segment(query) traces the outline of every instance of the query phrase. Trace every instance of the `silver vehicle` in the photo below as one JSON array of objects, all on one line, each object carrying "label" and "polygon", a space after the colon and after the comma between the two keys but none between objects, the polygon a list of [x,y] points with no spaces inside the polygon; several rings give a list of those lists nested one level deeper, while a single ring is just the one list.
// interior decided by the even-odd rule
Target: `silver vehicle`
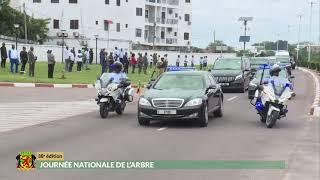
[{"label": "silver vehicle", "polygon": [[101,118],[107,118],[109,112],[115,112],[120,115],[122,115],[124,111],[126,106],[126,102],[131,102],[133,101],[134,89],[132,89],[130,84],[131,84],[127,79],[123,79],[120,83],[117,83],[111,78],[109,73],[104,73],[101,77],[97,78],[97,83],[96,81],[95,87],[97,91],[98,96],[96,99],[97,103],[100,107],[100,114]]}]

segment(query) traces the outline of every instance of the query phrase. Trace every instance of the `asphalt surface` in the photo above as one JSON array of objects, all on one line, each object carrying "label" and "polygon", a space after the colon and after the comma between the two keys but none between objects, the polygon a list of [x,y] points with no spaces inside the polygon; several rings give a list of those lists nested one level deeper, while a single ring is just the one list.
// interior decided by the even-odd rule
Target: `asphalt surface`
[{"label": "asphalt surface", "polygon": [[[254,109],[250,104],[246,94],[229,93],[225,95],[224,118],[212,118],[207,128],[200,128],[191,123],[155,123],[147,127],[139,126],[136,117],[136,103],[129,104],[123,117],[111,114],[109,118],[104,120],[100,119],[98,111],[91,112],[41,124],[0,133],[0,157],[1,161],[0,180],[29,179],[41,179],[45,180],[68,179],[80,180],[91,179],[130,179],[134,180],[149,179],[159,180],[168,179],[184,179],[189,180],[193,179],[260,180],[320,180],[319,169],[320,158],[319,131],[319,119],[315,119],[308,116],[309,109],[314,97],[312,79],[308,76],[300,72],[295,72],[295,89],[297,96],[290,101],[288,118],[281,119],[273,129],[268,129],[259,122],[259,118]],[[47,151],[52,152],[64,152],[65,160],[286,160],[286,169],[278,170],[117,170],[37,170],[25,172],[21,172],[15,169],[15,158],[18,153],[24,150],[39,152]],[[95,90],[61,90],[10,88],[0,88],[0,103],[36,101],[46,102],[75,101],[87,100],[94,97]],[[8,118],[10,122],[10,113],[7,113]]]}]

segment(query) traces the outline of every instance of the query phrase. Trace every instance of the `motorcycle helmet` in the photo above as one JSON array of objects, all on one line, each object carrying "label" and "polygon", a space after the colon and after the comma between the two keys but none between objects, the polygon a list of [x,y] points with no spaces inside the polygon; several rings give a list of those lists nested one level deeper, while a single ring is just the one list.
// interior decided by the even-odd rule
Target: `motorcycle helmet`
[{"label": "motorcycle helmet", "polygon": [[117,62],[114,63],[113,66],[114,71],[117,73],[121,72],[123,68],[123,64],[122,63],[117,61]]},{"label": "motorcycle helmet", "polygon": [[279,74],[281,70],[280,66],[277,64],[276,64],[272,66],[270,70],[270,75],[273,76],[279,76]]}]

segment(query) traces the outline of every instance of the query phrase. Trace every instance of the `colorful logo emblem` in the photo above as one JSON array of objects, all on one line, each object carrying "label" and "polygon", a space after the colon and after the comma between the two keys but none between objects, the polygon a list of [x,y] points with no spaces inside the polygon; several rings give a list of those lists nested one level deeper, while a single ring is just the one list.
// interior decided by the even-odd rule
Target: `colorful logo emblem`
[{"label": "colorful logo emblem", "polygon": [[35,168],[35,164],[36,156],[34,156],[32,152],[21,152],[16,156],[17,164],[17,169],[19,169],[23,171],[25,171],[30,170]]}]

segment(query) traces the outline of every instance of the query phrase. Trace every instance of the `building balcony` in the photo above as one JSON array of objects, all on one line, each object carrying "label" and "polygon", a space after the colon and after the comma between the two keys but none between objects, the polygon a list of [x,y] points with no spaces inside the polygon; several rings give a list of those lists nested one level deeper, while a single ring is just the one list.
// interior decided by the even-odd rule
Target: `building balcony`
[{"label": "building balcony", "polygon": [[166,40],[166,44],[177,44],[178,40],[175,38],[167,38]]},{"label": "building balcony", "polygon": [[156,3],[160,5],[160,4],[164,4],[172,6],[178,6],[179,4],[179,0],[146,0],[147,3]]}]

